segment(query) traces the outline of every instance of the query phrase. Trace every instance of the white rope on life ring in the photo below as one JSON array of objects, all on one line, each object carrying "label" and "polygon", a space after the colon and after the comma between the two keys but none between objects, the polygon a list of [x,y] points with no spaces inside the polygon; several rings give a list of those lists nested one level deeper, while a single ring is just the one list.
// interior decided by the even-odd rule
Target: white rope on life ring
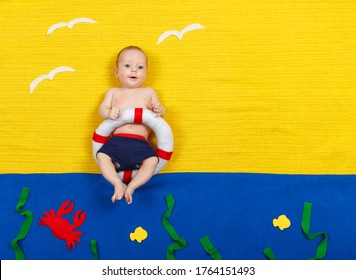
[{"label": "white rope on life ring", "polygon": [[[94,132],[92,139],[93,156],[97,163],[98,163],[96,155],[98,151],[103,145],[103,144],[109,140],[112,133],[116,128],[129,123],[140,124],[144,124],[151,128],[157,137],[157,148],[156,153],[159,158],[159,162],[153,174],[159,173],[171,158],[173,151],[173,136],[171,128],[163,118],[159,117],[153,112],[151,110],[140,108],[134,108],[132,109],[126,109],[121,112],[119,118],[115,120],[104,120]],[[136,174],[138,170],[127,170],[118,172],[119,177],[126,183],[130,181]]]}]

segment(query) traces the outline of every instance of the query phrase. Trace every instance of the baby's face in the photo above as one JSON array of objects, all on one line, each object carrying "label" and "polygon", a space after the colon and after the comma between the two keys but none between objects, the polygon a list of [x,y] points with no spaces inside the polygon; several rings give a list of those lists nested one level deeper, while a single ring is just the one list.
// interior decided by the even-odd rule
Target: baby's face
[{"label": "baby's face", "polygon": [[132,49],[134,50],[127,50],[122,53],[119,58],[117,67],[115,70],[115,75],[119,78],[122,88],[136,88],[141,87],[147,76],[147,59],[144,53],[139,50]]}]

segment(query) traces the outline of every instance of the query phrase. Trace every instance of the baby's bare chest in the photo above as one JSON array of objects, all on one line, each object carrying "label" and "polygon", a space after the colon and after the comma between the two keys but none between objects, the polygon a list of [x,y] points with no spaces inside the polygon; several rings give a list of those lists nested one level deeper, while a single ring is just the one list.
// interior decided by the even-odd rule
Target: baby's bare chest
[{"label": "baby's bare chest", "polygon": [[150,106],[151,100],[150,96],[146,93],[145,92],[137,93],[132,93],[128,92],[130,93],[118,93],[113,96],[112,103],[112,107],[118,106],[122,109],[129,108],[149,108]]}]

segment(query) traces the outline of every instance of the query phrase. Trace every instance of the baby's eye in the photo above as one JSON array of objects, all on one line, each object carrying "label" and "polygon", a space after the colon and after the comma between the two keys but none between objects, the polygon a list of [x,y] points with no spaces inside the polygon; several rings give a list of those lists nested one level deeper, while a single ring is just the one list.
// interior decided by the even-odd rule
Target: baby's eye
[{"label": "baby's eye", "polygon": [[138,69],[142,70],[143,68],[144,70],[144,66],[138,66]]},{"label": "baby's eye", "polygon": [[130,65],[129,64],[125,64],[124,67],[126,68],[130,68]]}]

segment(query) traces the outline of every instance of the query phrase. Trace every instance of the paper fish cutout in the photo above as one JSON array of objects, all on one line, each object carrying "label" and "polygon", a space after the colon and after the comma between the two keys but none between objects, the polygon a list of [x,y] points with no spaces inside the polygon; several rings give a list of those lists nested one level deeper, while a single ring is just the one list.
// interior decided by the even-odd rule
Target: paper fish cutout
[{"label": "paper fish cutout", "polygon": [[72,68],[65,66],[60,66],[50,71],[49,74],[42,75],[37,78],[31,82],[30,87],[30,93],[32,94],[37,85],[42,81],[46,79],[51,80],[53,80],[55,75],[60,72],[73,72],[77,71]]},{"label": "paper fish cutout", "polygon": [[97,22],[89,18],[76,18],[67,23],[62,22],[53,25],[48,29],[47,34],[48,35],[52,34],[56,29],[67,26],[70,30],[75,24],[80,23],[95,23]]},{"label": "paper fish cutout", "polygon": [[273,219],[273,226],[275,227],[279,227],[280,230],[283,230],[290,227],[291,223],[289,219],[288,219],[286,215],[280,215],[277,219]]},{"label": "paper fish cutout", "polygon": [[185,27],[182,31],[172,30],[167,31],[162,34],[159,38],[157,42],[157,46],[159,44],[168,37],[171,36],[175,36],[177,37],[181,40],[183,36],[185,33],[194,30],[201,29],[205,28],[203,26],[197,23],[196,24],[192,24]]},{"label": "paper fish cutout", "polygon": [[130,233],[130,240],[132,241],[136,240],[139,244],[140,243],[147,238],[148,234],[146,230],[145,230],[141,227],[137,227],[133,233]]}]

